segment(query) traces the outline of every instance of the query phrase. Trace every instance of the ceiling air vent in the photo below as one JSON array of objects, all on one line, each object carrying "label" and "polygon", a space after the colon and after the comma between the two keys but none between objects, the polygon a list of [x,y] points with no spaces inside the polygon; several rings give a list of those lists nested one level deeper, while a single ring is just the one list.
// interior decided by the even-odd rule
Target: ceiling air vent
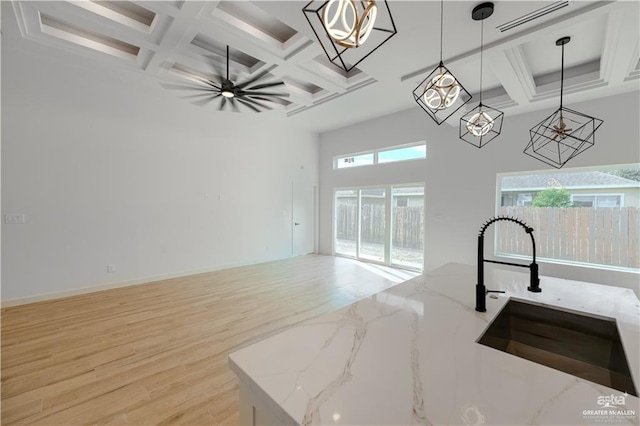
[{"label": "ceiling air vent", "polygon": [[546,6],[526,14],[520,17],[503,24],[496,27],[499,31],[503,32],[507,31],[551,13],[570,5],[572,2],[572,0],[563,0],[554,2]]}]

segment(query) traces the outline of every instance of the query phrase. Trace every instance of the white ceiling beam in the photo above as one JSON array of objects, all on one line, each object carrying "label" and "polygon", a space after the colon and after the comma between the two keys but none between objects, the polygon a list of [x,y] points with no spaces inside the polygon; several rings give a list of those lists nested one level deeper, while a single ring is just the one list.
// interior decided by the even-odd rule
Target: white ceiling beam
[{"label": "white ceiling beam", "polygon": [[486,54],[486,62],[489,68],[498,79],[510,98],[519,105],[528,105],[535,94],[535,83],[521,46],[516,46],[512,48],[504,50],[492,50]]},{"label": "white ceiling beam", "polygon": [[157,75],[165,61],[172,57],[176,51],[181,51],[190,45],[191,40],[195,37],[197,30],[194,26],[190,24],[202,11],[205,6],[199,2],[185,2],[179,12],[174,16],[174,21],[163,36],[159,45],[155,53],[145,68],[146,72],[152,75]]},{"label": "white ceiling beam", "polygon": [[[610,13],[608,17],[607,27],[600,64],[600,77],[605,81],[611,85],[618,85],[623,83],[630,72],[635,66],[632,59],[637,59],[635,55],[639,38],[638,3],[634,1],[632,2],[625,2],[616,10]],[[635,37],[630,37],[629,34],[635,34]]]}]

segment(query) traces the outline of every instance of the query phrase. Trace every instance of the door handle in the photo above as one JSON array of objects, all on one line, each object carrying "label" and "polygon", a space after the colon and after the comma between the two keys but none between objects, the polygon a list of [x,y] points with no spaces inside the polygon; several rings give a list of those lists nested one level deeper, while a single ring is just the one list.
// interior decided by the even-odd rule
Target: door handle
[{"label": "door handle", "polygon": [[296,226],[300,225],[300,223],[296,222],[293,224]]}]

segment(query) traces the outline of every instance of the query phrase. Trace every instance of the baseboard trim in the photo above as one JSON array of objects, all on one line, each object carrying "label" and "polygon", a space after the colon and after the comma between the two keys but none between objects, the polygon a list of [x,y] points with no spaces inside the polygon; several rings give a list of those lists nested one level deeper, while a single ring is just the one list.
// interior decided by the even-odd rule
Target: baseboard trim
[{"label": "baseboard trim", "polygon": [[42,294],[20,298],[4,300],[0,300],[0,307],[5,308],[53,300],[68,297],[92,293],[118,288],[150,283],[169,279],[178,278],[239,267],[253,265],[292,258],[297,256],[288,255],[283,257],[259,259],[253,261],[232,263],[208,268],[204,268],[176,273],[159,275],[130,280],[122,281],[72,289],[70,290]]}]

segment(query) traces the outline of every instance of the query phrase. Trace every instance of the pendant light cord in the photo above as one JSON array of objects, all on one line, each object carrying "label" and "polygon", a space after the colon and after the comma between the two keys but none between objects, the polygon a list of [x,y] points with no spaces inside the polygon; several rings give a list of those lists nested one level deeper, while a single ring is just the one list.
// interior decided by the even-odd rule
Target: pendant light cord
[{"label": "pendant light cord", "polygon": [[563,102],[563,92],[564,72],[564,44],[562,44],[562,51],[561,70],[561,84],[560,103],[560,107],[562,110]]},{"label": "pendant light cord", "polygon": [[482,103],[482,97],[483,75],[483,46],[484,24],[484,17],[483,15],[481,22],[481,41],[480,60],[481,64],[480,75],[480,85],[479,104],[481,107]]},{"label": "pendant light cord", "polygon": [[442,65],[442,61],[443,43],[443,1],[445,0],[441,0],[441,33],[440,52],[440,62]]}]

